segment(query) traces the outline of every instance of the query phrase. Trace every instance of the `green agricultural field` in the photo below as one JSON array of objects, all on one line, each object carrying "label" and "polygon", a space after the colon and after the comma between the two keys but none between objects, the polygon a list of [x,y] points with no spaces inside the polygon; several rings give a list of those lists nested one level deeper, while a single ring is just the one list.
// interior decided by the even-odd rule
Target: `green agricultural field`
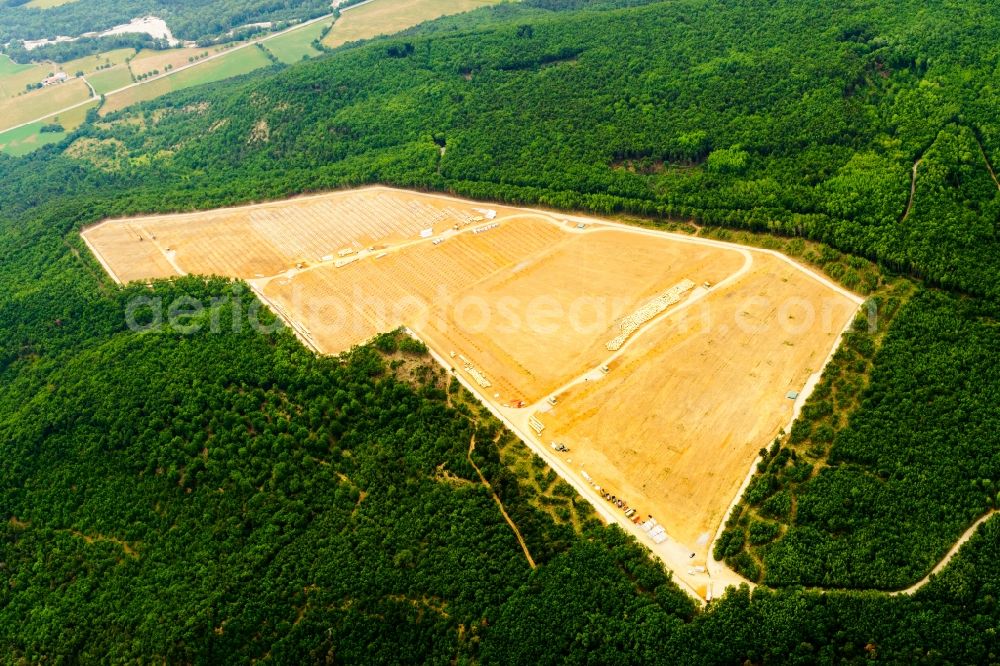
[{"label": "green agricultural field", "polygon": [[132,83],[132,74],[126,65],[121,65],[109,69],[103,70],[87,76],[87,80],[91,83],[97,93],[102,94],[125,87]]},{"label": "green agricultural field", "polygon": [[[37,64],[23,65],[13,62],[8,56],[0,54],[0,100],[16,97],[26,94],[28,84],[38,83],[44,78],[58,71],[64,71],[71,77],[82,71],[93,82],[92,77],[110,70],[100,68],[110,66],[125,67],[126,59],[134,54],[134,49],[118,49],[112,51],[85,57],[59,64],[46,62]],[[126,85],[130,80],[130,75],[125,83],[112,87],[95,86],[99,93]],[[98,81],[108,78],[120,81],[120,75],[99,76]],[[41,112],[58,110],[55,106],[41,110]]]},{"label": "green agricultural field", "polygon": [[57,142],[66,136],[66,132],[41,133],[40,129],[44,123],[39,122],[12,130],[0,134],[0,152],[14,156],[21,156],[48,144]]},{"label": "green agricultural field", "polygon": [[32,65],[24,65],[16,63],[10,59],[7,55],[0,54],[0,76],[5,76],[18,73],[32,68]]},{"label": "green agricultural field", "polygon": [[460,13],[481,7],[498,4],[497,0],[376,0],[356,7],[345,9],[333,28],[323,40],[325,46],[332,48],[351,42],[395,33],[418,24],[443,16]]},{"label": "green agricultural field", "polygon": [[162,76],[145,83],[108,97],[102,111],[102,115],[128,107],[138,102],[150,100],[176,90],[221,80],[251,72],[271,64],[266,55],[255,45],[233,51],[215,59],[208,60],[201,64],[169,76]]},{"label": "green agricultural field", "polygon": [[45,64],[31,65],[22,65],[14,62],[6,55],[0,53],[0,100],[16,96],[26,92],[26,86],[31,83],[37,83],[47,76],[49,72],[53,71],[54,65]]},{"label": "green agricultural field", "polygon": [[176,69],[191,64],[196,59],[211,56],[219,52],[219,47],[200,47],[196,48],[182,48],[161,50],[145,49],[141,50],[130,62],[130,68],[136,77],[151,73],[155,70],[162,73],[171,68]]},{"label": "green agricultural field", "polygon": [[324,28],[330,25],[330,21],[320,21],[304,27],[277,36],[264,42],[264,46],[281,61],[287,63],[292,63],[300,61],[305,57],[313,57],[321,53],[311,45],[314,40],[319,39]]},{"label": "green agricultural field", "polygon": [[46,9],[68,4],[78,0],[32,0],[24,6],[31,8]]},{"label": "green agricultural field", "polygon": [[90,90],[82,80],[72,79],[65,83],[52,86],[14,98],[0,101],[0,130],[11,128],[26,122],[31,122],[70,106],[87,100],[90,96]]},{"label": "green agricultural field", "polygon": [[[97,105],[96,99],[92,104],[83,106],[19,128],[5,132],[0,132],[0,152],[14,156],[21,156],[48,144],[57,142],[64,138],[68,133],[81,125],[85,119],[87,111]],[[62,132],[40,132],[43,125],[57,123],[62,125],[66,131]]]},{"label": "green agricultural field", "polygon": [[135,50],[130,48],[123,48],[80,58],[57,65],[52,65],[60,68],[72,77],[79,70],[88,75],[102,70],[98,68],[126,64],[126,60],[135,55]]},{"label": "green agricultural field", "polygon": [[98,94],[118,89],[132,82],[125,59],[135,54],[133,49],[125,48],[76,59],[61,64],[47,62],[28,65],[16,64],[8,56],[0,54],[0,130],[40,118],[48,113],[57,113],[64,108],[85,100],[90,96],[85,83],[72,79],[63,85],[27,92],[27,85],[37,83],[54,72],[63,71],[73,78],[77,72],[83,72]]}]

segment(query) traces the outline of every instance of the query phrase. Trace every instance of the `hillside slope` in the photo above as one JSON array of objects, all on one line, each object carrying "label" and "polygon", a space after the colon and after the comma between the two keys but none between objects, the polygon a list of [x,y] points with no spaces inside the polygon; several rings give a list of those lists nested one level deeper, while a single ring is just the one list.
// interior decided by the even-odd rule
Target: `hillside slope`
[{"label": "hillside slope", "polygon": [[[468,662],[805,663],[848,661],[987,663],[998,660],[998,520],[988,521],[946,570],[911,598],[864,591],[822,594],[794,584],[880,585],[856,574],[858,536],[900,513],[870,509],[889,483],[904,484],[922,508],[909,540],[884,538],[878,572],[892,585],[912,579],[927,562],[907,559],[916,544],[938,548],[963,530],[955,515],[934,515],[934,493],[944,478],[955,482],[948,501],[966,516],[993,504],[1000,479],[996,435],[969,425],[999,412],[993,356],[1000,277],[995,183],[989,166],[1000,152],[996,108],[997,3],[830,3],[679,0],[628,8],[582,9],[506,6],[442,22],[267,75],[185,91],[85,126],[62,142],[22,159],[0,159],[0,575],[0,659],[86,661]],[[243,317],[257,302],[225,281],[193,279],[120,289],[109,282],[79,241],[79,227],[113,215],[210,207],[376,181],[559,207],[692,220],[709,232],[794,251],[897,314],[889,330],[861,336],[805,411],[803,440],[818,446],[817,465],[840,466],[807,487],[802,518],[825,548],[803,577],[786,573],[811,543],[801,538],[762,553],[776,563],[765,579],[794,587],[736,591],[698,611],[636,544],[593,524],[570,491],[538,497],[544,467],[524,478],[489,444],[500,431],[446,382],[390,338],[339,359],[316,359],[282,329],[257,333]],[[200,332],[128,330],[128,303],[168,304],[183,296],[204,304]],[[540,566],[532,571],[516,538],[466,458],[475,433],[477,460]],[[770,464],[783,483],[813,464],[777,450]],[[555,503],[584,517],[570,526],[545,510]],[[881,271],[841,251],[880,260]],[[865,478],[865,488],[826,480]],[[790,487],[773,507],[792,505]],[[878,436],[893,446],[866,449]]]},{"label": "hillside slope", "polygon": [[[1000,190],[989,167],[1000,151],[1000,129],[994,116],[998,47],[984,36],[1000,28],[997,7],[970,4],[961,11],[861,8],[849,1],[823,4],[741,2],[718,7],[700,0],[682,0],[614,11],[550,13],[504,7],[478,14],[483,27],[429,30],[351,50],[274,76],[163,102],[153,124],[122,123],[85,130],[94,137],[119,137],[146,168],[134,172],[140,182],[199,174],[195,186],[216,191],[240,173],[241,196],[257,197],[373,180],[404,182],[481,196],[595,210],[692,217],[700,222],[806,236],[965,291],[1000,294],[997,237]],[[268,141],[252,141],[255,126],[269,126]],[[927,23],[946,28],[948,38],[924,28]],[[910,203],[911,176],[917,160],[915,195]],[[183,204],[199,205],[197,194]]]}]

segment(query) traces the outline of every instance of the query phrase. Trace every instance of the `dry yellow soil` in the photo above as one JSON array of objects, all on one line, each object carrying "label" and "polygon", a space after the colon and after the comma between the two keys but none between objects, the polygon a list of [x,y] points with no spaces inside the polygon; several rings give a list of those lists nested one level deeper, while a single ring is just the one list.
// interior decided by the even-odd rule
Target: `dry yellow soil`
[{"label": "dry yellow soil", "polygon": [[[545,425],[541,447],[555,440],[568,446],[572,468],[661,523],[677,546],[703,555],[756,454],[792,418],[793,402],[785,394],[803,389],[810,376],[821,371],[840,334],[858,309],[858,298],[775,253],[590,220],[581,230],[577,218],[378,187],[251,206],[195,213],[108,221],[84,231],[84,239],[114,278],[122,282],[184,274],[216,274],[245,279],[315,350],[335,354],[405,324],[466,378],[486,378],[479,397],[525,419],[531,413]],[[678,301],[638,329],[619,352],[605,346],[619,332],[622,319],[681,282],[694,285]]]}]

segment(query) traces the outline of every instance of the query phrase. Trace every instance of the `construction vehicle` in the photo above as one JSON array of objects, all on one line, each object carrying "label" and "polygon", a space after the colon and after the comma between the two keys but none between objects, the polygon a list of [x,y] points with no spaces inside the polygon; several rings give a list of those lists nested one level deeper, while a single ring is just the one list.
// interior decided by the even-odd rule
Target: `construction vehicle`
[{"label": "construction vehicle", "polygon": [[553,395],[554,396],[550,396],[547,400],[549,404],[554,406],[557,402],[557,398]]},{"label": "construction vehicle", "polygon": [[556,442],[552,442],[551,445],[552,449],[558,452],[567,452],[570,450],[564,444]]},{"label": "construction vehicle", "polygon": [[610,370],[608,366],[607,365],[603,365],[600,367],[600,371],[604,374],[608,374]]}]

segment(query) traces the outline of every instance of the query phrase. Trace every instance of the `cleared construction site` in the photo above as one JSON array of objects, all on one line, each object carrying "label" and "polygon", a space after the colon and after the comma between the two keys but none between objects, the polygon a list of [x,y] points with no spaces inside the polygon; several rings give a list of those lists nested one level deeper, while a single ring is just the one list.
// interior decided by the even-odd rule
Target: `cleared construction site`
[{"label": "cleared construction site", "polygon": [[377,187],[223,210],[107,221],[83,231],[83,238],[110,275],[120,283],[198,273],[242,278],[313,350],[334,355],[390,329],[406,326],[483,401],[578,490],[662,557],[681,582],[703,598],[712,593],[707,566],[711,541],[760,448],[768,445],[793,416],[794,396],[812,384],[860,306],[859,298],[778,254],[591,219]]}]

